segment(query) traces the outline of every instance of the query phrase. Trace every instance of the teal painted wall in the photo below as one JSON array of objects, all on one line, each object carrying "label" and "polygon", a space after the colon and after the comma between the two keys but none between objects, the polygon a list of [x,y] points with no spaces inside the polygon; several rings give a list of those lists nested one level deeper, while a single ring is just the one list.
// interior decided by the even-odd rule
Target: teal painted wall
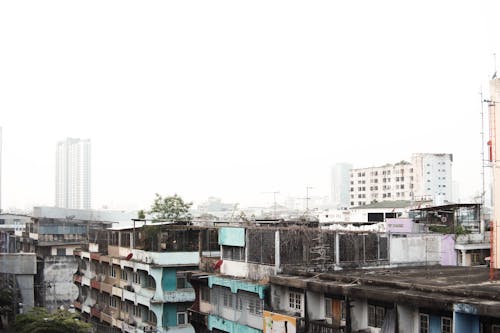
[{"label": "teal painted wall", "polygon": [[166,327],[170,327],[177,326],[177,304],[173,303],[166,303],[165,305],[164,303],[163,316],[163,321],[166,325]]},{"label": "teal painted wall", "polygon": [[454,332],[457,333],[480,333],[480,323],[479,316],[455,312],[455,322],[454,324],[455,328]]},{"label": "teal painted wall", "polygon": [[262,330],[260,330],[244,325],[213,315],[208,315],[208,326],[209,330],[213,330],[214,328],[225,331],[231,333],[262,333]]},{"label": "teal painted wall", "polygon": [[176,269],[174,268],[163,268],[162,285],[162,286],[163,291],[172,291],[176,290],[177,284]]},{"label": "teal painted wall", "polygon": [[238,228],[226,227],[224,228],[220,228],[219,231],[219,244],[222,245],[233,246],[244,247],[245,245],[245,229],[243,228]]},{"label": "teal painted wall", "polygon": [[429,329],[430,333],[441,333],[441,316],[431,315],[429,317],[430,325]]}]

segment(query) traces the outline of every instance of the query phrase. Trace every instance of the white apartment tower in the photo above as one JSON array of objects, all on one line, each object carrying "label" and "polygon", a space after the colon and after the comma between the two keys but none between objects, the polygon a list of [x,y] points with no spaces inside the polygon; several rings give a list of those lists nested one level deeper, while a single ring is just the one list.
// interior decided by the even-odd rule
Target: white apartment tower
[{"label": "white apartment tower", "polygon": [[347,163],[338,163],[333,166],[331,176],[331,202],[335,208],[345,208],[349,207],[350,201],[350,188],[349,175],[352,165]]},{"label": "white apartment tower", "polygon": [[387,164],[382,166],[356,169],[351,169],[350,176],[350,198],[349,207],[361,206],[376,202],[384,201],[407,200],[433,200],[435,204],[443,204],[452,200],[452,154],[413,154],[411,162],[403,161],[393,164]]},{"label": "white apartment tower", "polygon": [[0,212],[2,212],[2,127],[0,127]]},{"label": "white apartment tower", "polygon": [[56,191],[55,206],[58,207],[76,209],[91,209],[90,184],[90,153],[91,147],[89,138],[84,140],[72,138],[68,138],[64,141],[57,142],[56,157]]}]

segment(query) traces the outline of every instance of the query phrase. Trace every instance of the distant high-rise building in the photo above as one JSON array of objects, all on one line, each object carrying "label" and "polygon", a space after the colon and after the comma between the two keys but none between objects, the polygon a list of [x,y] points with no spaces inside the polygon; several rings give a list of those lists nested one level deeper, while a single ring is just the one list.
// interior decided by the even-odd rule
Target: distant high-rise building
[{"label": "distant high-rise building", "polygon": [[349,175],[353,165],[346,163],[338,163],[333,166],[331,176],[331,202],[335,208],[345,208],[349,207],[350,199],[350,186]]},{"label": "distant high-rise building", "polygon": [[2,127],[0,127],[0,213],[2,210]]},{"label": "distant high-rise building", "polygon": [[91,147],[89,139],[82,140],[80,139],[68,138],[64,141],[57,142],[56,157],[56,190],[55,207],[78,209],[91,209],[90,182],[90,153]]},{"label": "distant high-rise building", "polygon": [[406,161],[375,167],[352,169],[350,173],[350,206],[360,206],[381,201],[406,200],[433,200],[435,204],[443,204],[452,201],[452,164],[453,158],[452,154],[426,154],[413,154],[411,163]]}]

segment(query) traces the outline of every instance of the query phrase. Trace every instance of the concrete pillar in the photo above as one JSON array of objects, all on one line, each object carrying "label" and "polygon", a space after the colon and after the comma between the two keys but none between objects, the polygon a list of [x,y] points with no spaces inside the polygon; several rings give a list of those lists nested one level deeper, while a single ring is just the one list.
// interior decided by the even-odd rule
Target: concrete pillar
[{"label": "concrete pillar", "polygon": [[340,261],[340,255],[339,238],[339,234],[337,231],[335,234],[335,264],[338,265],[339,265]]},{"label": "concrete pillar", "polygon": [[279,230],[276,230],[275,235],[275,274],[277,274],[281,271],[280,264],[281,266],[280,259],[280,235]]},{"label": "concrete pillar", "polygon": [[466,266],[467,262],[466,257],[466,250],[461,250],[461,266]]}]

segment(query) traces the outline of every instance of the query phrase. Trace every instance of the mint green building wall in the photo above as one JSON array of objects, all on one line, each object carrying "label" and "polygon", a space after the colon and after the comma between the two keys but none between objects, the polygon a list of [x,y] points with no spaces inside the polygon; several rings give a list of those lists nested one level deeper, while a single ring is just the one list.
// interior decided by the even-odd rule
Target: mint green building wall
[{"label": "mint green building wall", "polygon": [[163,268],[162,285],[163,292],[164,291],[172,291],[176,290],[177,284],[176,268]]},{"label": "mint green building wall", "polygon": [[170,327],[177,326],[177,304],[173,303],[166,303],[165,305],[164,303],[163,314],[163,323],[166,324],[166,327]]},{"label": "mint green building wall", "polygon": [[244,247],[245,245],[245,229],[243,228],[229,227],[219,228],[219,245],[233,246]]}]

